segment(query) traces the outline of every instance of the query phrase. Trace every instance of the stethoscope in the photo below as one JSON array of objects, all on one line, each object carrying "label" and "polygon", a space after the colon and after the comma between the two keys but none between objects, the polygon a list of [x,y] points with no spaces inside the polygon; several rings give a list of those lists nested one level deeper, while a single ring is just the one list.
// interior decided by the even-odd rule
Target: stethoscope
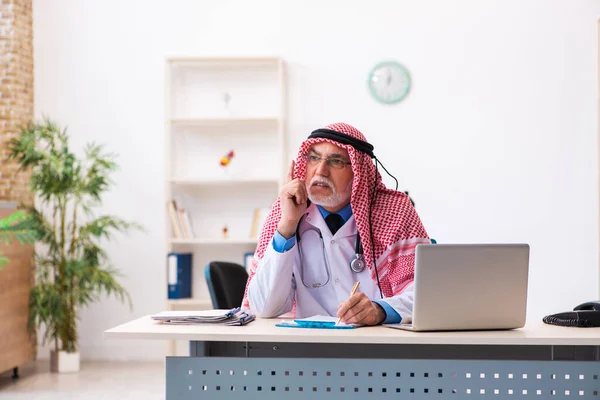
[{"label": "stethoscope", "polygon": [[[296,237],[300,258],[300,270],[301,280],[304,286],[308,288],[317,288],[325,286],[331,280],[331,272],[325,248],[324,241],[321,230],[311,225],[311,227],[302,232],[305,234],[310,231],[313,231],[317,233],[321,241],[322,252],[327,274],[327,278],[325,283],[314,283],[310,285],[307,285],[304,280],[304,267],[302,246],[300,245],[301,237],[299,232],[303,216],[300,220],[296,229]],[[355,255],[350,264],[350,269],[355,273],[360,273],[365,269],[366,265],[362,243],[358,230],[355,241]]]}]

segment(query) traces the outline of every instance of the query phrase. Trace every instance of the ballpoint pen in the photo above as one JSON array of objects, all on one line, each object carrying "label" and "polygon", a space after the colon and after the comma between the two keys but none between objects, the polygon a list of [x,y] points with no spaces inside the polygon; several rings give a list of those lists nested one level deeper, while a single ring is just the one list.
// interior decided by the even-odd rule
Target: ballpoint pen
[{"label": "ballpoint pen", "polygon": [[[360,284],[360,283],[358,280],[354,285],[350,294],[350,297],[354,295],[356,292]],[[340,316],[336,324],[337,326],[341,322],[341,318]]]}]

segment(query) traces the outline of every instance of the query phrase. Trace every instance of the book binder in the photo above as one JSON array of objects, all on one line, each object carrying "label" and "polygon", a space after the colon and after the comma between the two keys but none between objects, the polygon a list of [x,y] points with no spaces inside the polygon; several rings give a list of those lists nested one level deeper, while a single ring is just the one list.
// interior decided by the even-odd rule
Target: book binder
[{"label": "book binder", "polygon": [[168,274],[168,299],[176,299],[191,298],[192,296],[191,290],[192,282],[192,253],[169,253],[167,259],[168,264],[167,268]]}]

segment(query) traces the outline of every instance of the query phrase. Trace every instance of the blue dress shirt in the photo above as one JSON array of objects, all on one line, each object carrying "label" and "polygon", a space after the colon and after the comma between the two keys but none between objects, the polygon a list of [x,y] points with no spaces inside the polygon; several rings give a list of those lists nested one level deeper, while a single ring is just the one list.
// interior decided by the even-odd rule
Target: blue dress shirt
[{"label": "blue dress shirt", "polygon": [[[287,251],[293,247],[296,241],[295,235],[288,239],[286,239],[276,230],[273,240],[273,246],[275,250],[280,253]],[[401,323],[402,318],[387,302],[380,300],[372,300],[382,307],[386,315],[385,319],[382,323],[388,324]],[[344,224],[353,215],[350,203],[349,204],[336,213],[342,217]],[[316,205],[324,220],[330,213],[319,205]]]}]

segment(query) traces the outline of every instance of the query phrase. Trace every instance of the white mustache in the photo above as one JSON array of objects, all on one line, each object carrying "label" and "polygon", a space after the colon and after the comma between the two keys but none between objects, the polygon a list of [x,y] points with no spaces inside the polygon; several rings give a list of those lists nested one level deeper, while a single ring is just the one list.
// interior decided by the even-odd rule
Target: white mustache
[{"label": "white mustache", "polygon": [[310,185],[312,186],[316,184],[321,184],[326,185],[330,188],[333,188],[333,182],[332,182],[328,179],[323,177],[319,178],[313,177],[315,178],[311,179]]}]

